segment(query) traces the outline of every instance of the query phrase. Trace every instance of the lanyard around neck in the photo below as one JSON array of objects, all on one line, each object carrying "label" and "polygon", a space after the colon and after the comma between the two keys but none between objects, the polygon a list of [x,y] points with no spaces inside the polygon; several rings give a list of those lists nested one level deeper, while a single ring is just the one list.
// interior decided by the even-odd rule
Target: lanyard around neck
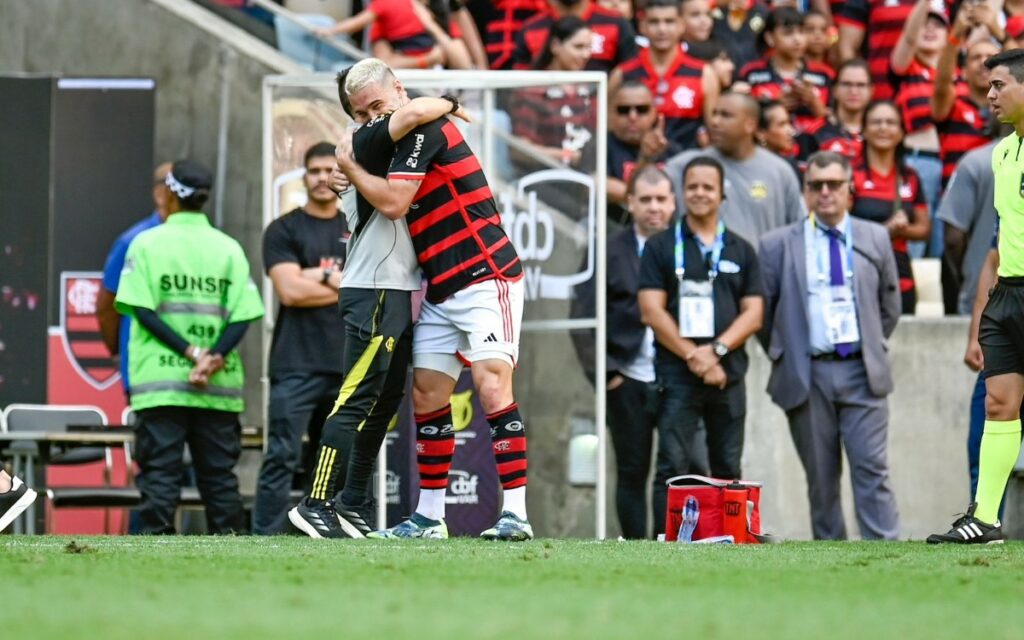
[{"label": "lanyard around neck", "polygon": [[[724,239],[725,227],[723,222],[719,220],[717,226],[715,239],[711,254],[711,264],[708,273],[709,280],[713,282],[718,274],[718,270],[721,254],[724,248]],[[675,263],[675,272],[678,280],[683,280],[685,273],[685,251],[682,227],[683,227],[683,221],[681,217],[676,224]]]},{"label": "lanyard around neck", "polygon": [[[829,268],[823,259],[822,252],[818,250],[818,244],[815,240],[814,231],[818,229],[825,233],[827,238],[829,229],[816,220],[815,214],[811,212],[808,218],[811,232],[811,249],[815,256],[815,261],[818,267],[818,281],[823,283],[829,279]],[[848,232],[841,233],[847,256],[847,267],[842,270],[845,285],[847,281],[852,282],[853,276],[853,253],[852,224],[848,224]]]}]

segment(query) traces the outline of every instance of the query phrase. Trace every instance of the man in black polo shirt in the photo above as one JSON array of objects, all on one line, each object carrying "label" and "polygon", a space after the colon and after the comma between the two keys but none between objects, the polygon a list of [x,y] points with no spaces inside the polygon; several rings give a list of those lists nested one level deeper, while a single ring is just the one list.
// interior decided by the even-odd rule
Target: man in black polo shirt
[{"label": "man in black polo shirt", "polygon": [[659,439],[655,483],[655,516],[665,513],[666,479],[689,471],[692,462],[694,435],[701,419],[705,422],[711,475],[721,478],[739,479],[746,408],[744,377],[749,363],[743,345],[760,327],[764,317],[757,258],[754,248],[739,236],[726,230],[718,215],[724,189],[724,169],[716,159],[697,156],[683,170],[683,194],[685,215],[668,229],[648,240],[641,262],[639,301],[643,321],[653,329],[656,340],[656,376],[664,394],[658,429]]}]

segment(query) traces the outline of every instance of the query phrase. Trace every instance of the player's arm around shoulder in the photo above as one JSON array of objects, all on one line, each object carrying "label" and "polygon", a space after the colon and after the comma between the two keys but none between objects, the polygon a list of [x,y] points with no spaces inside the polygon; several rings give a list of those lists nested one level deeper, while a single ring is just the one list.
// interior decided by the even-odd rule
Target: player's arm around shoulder
[{"label": "player's arm around shoulder", "polygon": [[425,96],[415,98],[392,114],[388,122],[388,130],[392,140],[397,142],[406,136],[414,129],[450,114],[467,122],[471,122],[471,118],[463,106],[453,97],[435,97]]}]

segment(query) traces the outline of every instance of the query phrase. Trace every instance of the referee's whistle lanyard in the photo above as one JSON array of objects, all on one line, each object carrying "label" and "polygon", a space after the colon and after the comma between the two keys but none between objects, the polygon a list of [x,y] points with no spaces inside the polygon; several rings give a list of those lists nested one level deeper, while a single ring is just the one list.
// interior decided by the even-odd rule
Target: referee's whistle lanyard
[{"label": "referee's whistle lanyard", "polygon": [[[811,229],[809,249],[814,253],[816,264],[818,268],[818,282],[820,287],[825,287],[830,281],[830,258],[826,252],[818,251],[819,243],[815,242],[814,231],[815,227],[827,234],[828,229],[816,220],[815,214],[811,211],[808,220]],[[849,286],[851,295],[853,294],[853,252],[852,225],[848,225],[849,231],[842,234],[847,257],[846,266],[842,271],[843,275],[843,282],[841,286]]]},{"label": "referee's whistle lanyard", "polygon": [[[708,279],[712,286],[719,272],[719,265],[724,245],[725,224],[719,219],[717,226],[715,239],[711,253],[711,262],[708,273]],[[685,273],[685,251],[683,233],[683,223],[682,218],[676,222],[675,263],[675,273],[680,286],[680,294],[682,290],[682,283]]]}]

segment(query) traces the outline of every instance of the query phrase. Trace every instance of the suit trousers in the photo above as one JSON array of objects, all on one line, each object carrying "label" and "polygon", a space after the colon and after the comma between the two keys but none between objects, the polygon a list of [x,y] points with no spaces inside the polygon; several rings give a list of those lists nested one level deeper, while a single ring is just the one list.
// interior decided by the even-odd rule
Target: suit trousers
[{"label": "suit trousers", "polygon": [[180,497],[184,467],[184,447],[187,441],[192,456],[197,485],[206,511],[207,531],[212,534],[228,534],[245,531],[244,514],[237,477],[233,471],[241,452],[241,430],[237,413],[188,407],[169,406],[146,409],[138,411],[135,454],[140,470],[136,483],[142,495],[142,504],[139,510],[140,533],[159,534],[174,533],[174,516]]},{"label": "suit trousers", "polygon": [[608,423],[615,455],[616,473],[616,509],[623,537],[627,539],[644,539],[649,537],[647,522],[647,490],[651,467],[653,445],[660,400],[657,384],[647,383],[624,376],[623,384],[607,392]]},{"label": "suit trousers", "polygon": [[886,398],[872,395],[863,361],[858,359],[843,361],[812,361],[809,397],[807,402],[787,412],[791,433],[807,478],[813,535],[815,539],[838,540],[847,537],[840,496],[840,480],[842,468],[842,452],[845,448],[851,471],[851,478],[857,518],[861,535],[866,540],[880,539],[895,540],[899,533],[899,517],[890,479],[887,458],[888,407]]}]

